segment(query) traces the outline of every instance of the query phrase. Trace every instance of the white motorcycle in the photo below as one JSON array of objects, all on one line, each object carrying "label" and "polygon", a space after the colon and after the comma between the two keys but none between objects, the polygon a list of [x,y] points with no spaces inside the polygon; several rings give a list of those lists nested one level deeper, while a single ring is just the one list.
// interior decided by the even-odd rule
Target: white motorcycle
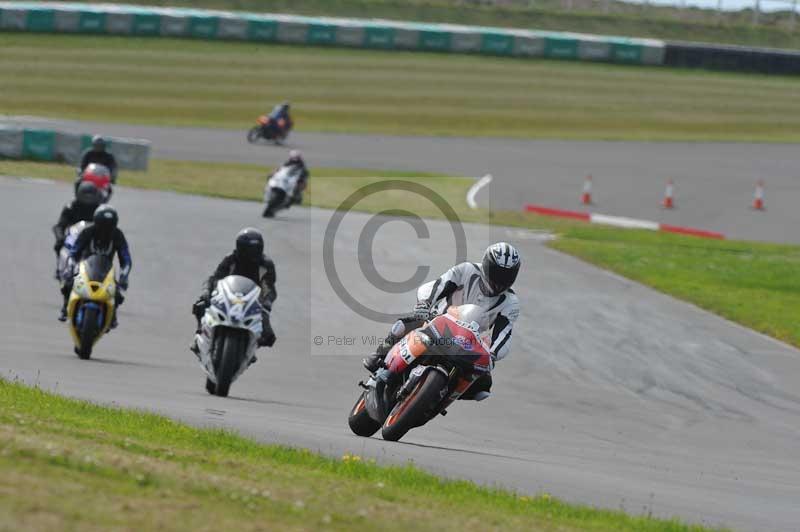
[{"label": "white motorcycle", "polygon": [[267,218],[272,217],[278,210],[289,208],[294,197],[302,173],[302,169],[295,166],[283,166],[276,171],[270,178],[265,186],[264,197],[265,207],[262,216]]},{"label": "white motorcycle", "polygon": [[201,320],[200,332],[195,337],[200,363],[207,375],[206,388],[210,394],[224,397],[228,395],[231,384],[247,369],[254,357],[257,346],[257,340],[262,332],[262,306],[259,302],[260,288],[251,280],[243,276],[231,275],[219,281],[211,297],[210,305]]},{"label": "white motorcycle", "polygon": [[59,282],[63,282],[65,275],[65,271],[73,266],[69,262],[69,255],[75,244],[79,235],[89,223],[85,221],[81,221],[68,227],[65,233],[65,238],[64,243],[59,252],[56,268],[55,277]]}]

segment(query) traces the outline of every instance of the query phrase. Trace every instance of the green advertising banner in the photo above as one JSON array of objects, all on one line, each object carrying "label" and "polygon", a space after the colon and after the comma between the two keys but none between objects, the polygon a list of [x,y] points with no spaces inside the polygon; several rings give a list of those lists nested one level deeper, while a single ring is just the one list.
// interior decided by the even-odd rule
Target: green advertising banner
[{"label": "green advertising banner", "polygon": [[136,6],[121,4],[90,4],[51,2],[12,2],[0,0],[0,29],[8,31],[102,33],[147,36],[189,37],[200,39],[226,39],[334,46],[481,54],[643,64],[663,64],[665,44],[661,41],[547,32],[531,30],[390,21],[307,17],[303,16],[212,11],[196,9]]},{"label": "green advertising banner", "polygon": [[23,148],[22,157],[28,159],[47,161],[52,161],[55,157],[55,131],[25,129],[23,135]]}]

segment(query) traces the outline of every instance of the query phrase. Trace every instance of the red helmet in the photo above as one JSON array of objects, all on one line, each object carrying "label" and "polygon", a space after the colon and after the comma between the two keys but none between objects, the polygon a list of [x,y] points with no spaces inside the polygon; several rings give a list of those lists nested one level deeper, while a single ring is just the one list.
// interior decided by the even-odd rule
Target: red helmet
[{"label": "red helmet", "polygon": [[111,174],[108,168],[103,165],[95,163],[90,163],[84,170],[82,174],[82,181],[93,183],[98,189],[105,190],[109,188],[111,181]]}]

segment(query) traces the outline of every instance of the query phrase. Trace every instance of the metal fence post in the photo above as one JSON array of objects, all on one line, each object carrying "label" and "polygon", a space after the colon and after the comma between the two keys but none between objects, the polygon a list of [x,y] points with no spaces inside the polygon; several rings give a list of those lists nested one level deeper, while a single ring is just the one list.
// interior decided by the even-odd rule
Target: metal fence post
[{"label": "metal fence post", "polygon": [[753,24],[756,25],[759,23],[760,7],[760,0],[755,0],[754,10],[753,15]]}]

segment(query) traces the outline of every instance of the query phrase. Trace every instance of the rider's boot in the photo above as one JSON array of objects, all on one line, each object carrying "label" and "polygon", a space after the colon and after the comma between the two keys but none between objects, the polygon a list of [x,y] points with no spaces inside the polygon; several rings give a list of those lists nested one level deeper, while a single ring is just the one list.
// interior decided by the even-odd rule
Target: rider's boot
[{"label": "rider's boot", "polygon": [[200,356],[200,352],[196,337],[194,337],[188,349],[198,357],[199,360]]},{"label": "rider's boot", "polygon": [[111,322],[108,330],[112,330],[118,327],[117,312],[116,306],[113,311]]},{"label": "rider's boot", "polygon": [[370,373],[374,373],[384,365],[384,360],[389,351],[399,339],[390,334],[383,341],[377,348],[375,352],[362,360],[363,365]]}]

